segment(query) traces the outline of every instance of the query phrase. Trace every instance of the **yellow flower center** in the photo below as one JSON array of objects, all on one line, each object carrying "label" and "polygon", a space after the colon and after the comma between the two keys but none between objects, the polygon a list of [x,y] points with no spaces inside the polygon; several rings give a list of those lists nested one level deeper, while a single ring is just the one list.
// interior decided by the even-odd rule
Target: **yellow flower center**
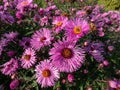
[{"label": "yellow flower center", "polygon": [[40,42],[44,43],[42,42],[44,42],[45,39],[46,41],[46,37],[42,37],[40,38]]},{"label": "yellow flower center", "polygon": [[27,53],[24,57],[25,60],[29,61],[31,57],[32,56],[28,54]]},{"label": "yellow flower center", "polygon": [[61,16],[68,17],[69,15],[69,14],[65,12],[61,14],[63,15]]},{"label": "yellow flower center", "polygon": [[59,22],[55,25],[58,27],[62,26],[63,23],[61,22]]},{"label": "yellow flower center", "polygon": [[72,57],[73,53],[71,49],[67,48],[65,48],[61,51],[63,52],[61,53],[63,57],[68,59]]},{"label": "yellow flower center", "polygon": [[75,26],[73,30],[74,34],[80,34],[82,30],[81,27],[77,26]]},{"label": "yellow flower center", "polygon": [[28,5],[28,2],[27,1],[23,1],[21,4],[24,6]]},{"label": "yellow flower center", "polygon": [[49,69],[45,69],[42,71],[42,75],[45,77],[47,77],[51,76],[51,73]]},{"label": "yellow flower center", "polygon": [[91,31],[97,30],[96,29],[96,25],[94,23],[90,23],[90,27]]},{"label": "yellow flower center", "polygon": [[119,88],[114,89],[116,90],[120,90],[120,86]]}]

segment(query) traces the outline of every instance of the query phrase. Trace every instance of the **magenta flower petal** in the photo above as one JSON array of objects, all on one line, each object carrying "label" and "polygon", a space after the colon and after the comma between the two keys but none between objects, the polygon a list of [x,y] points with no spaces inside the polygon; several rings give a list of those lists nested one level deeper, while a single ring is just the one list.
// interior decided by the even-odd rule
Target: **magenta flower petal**
[{"label": "magenta flower petal", "polygon": [[6,75],[11,75],[15,73],[19,67],[18,62],[18,61],[12,58],[13,59],[9,59],[11,60],[9,61],[4,64],[3,65],[4,68],[1,69],[2,73]]},{"label": "magenta flower petal", "polygon": [[82,37],[88,33],[90,29],[90,27],[87,21],[79,18],[78,18],[68,21],[67,25],[65,27],[66,32],[66,36],[69,37],[76,38],[77,39]]},{"label": "magenta flower petal", "polygon": [[76,44],[72,42],[74,41],[62,40],[64,41],[59,41],[55,43],[54,42],[54,47],[50,50],[49,54],[52,56],[50,57],[52,60],[53,65],[58,68],[61,72],[72,72],[76,70],[81,67],[83,62],[84,62],[84,57],[85,57],[83,49],[82,49],[75,45]]},{"label": "magenta flower petal", "polygon": [[51,31],[49,29],[43,28],[44,29],[40,29],[40,30],[35,32],[32,37],[31,42],[31,46],[36,50],[40,50],[42,47],[47,46],[51,44],[52,36],[51,38],[52,34],[51,36]]},{"label": "magenta flower petal", "polygon": [[21,66],[26,69],[27,69],[31,67],[35,64],[36,60],[36,55],[35,51],[31,48],[29,48],[25,50],[22,57],[20,61],[21,61]]},{"label": "magenta flower petal", "polygon": [[54,18],[53,21],[53,25],[55,25],[55,32],[58,33],[63,29],[64,29],[65,25],[67,24],[68,18],[63,16],[58,16]]}]

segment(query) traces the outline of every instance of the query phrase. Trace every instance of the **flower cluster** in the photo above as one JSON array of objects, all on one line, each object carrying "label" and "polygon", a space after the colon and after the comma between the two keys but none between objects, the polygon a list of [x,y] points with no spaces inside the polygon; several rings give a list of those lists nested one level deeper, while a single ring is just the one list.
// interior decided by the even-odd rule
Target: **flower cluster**
[{"label": "flower cluster", "polygon": [[[120,38],[119,33],[120,35],[120,12],[114,11],[110,11],[106,12],[103,7],[97,5],[93,6],[86,6],[80,9],[72,8],[68,9],[68,12],[64,12],[55,5],[52,0],[46,0],[46,8],[39,8],[37,4],[34,4],[33,0],[3,0],[3,5],[0,5],[0,22],[2,26],[6,25],[7,26],[0,29],[4,29],[1,34],[0,41],[0,71],[3,77],[7,76],[12,80],[8,88],[12,89],[12,90],[20,88],[22,90],[34,89],[37,90],[44,87],[50,88],[52,85],[55,89],[58,88],[65,88],[65,87],[69,88],[78,87],[82,90],[86,88],[91,88],[92,90],[92,85],[97,84],[101,85],[100,90],[102,90],[106,88],[110,90],[114,89],[119,90],[120,88],[120,82],[118,77],[120,76],[119,67],[119,59],[120,53],[119,55]],[[100,84],[98,83],[105,83],[108,87]],[[80,0],[81,3],[84,0]],[[0,76],[0,82],[1,80],[1,74]],[[72,2],[72,0],[69,1]]]}]

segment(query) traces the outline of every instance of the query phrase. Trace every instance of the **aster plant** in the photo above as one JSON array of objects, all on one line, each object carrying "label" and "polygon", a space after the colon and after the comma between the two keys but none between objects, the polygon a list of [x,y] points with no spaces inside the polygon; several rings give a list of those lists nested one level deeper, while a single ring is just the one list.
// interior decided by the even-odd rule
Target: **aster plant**
[{"label": "aster plant", "polygon": [[59,1],[60,6],[56,6],[59,4],[52,0],[44,0],[44,8],[39,6],[39,1],[37,4],[32,0],[4,0],[0,2],[0,90],[120,90],[120,47],[119,49],[120,43],[120,12],[116,11],[105,11],[104,7],[96,5],[90,4],[94,6],[89,6],[87,0],[65,0]]}]

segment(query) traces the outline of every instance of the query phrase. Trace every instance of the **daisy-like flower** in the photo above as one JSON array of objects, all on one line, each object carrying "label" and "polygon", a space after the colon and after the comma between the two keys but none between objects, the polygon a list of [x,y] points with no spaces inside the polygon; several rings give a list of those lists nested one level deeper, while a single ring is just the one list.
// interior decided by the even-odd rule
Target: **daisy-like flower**
[{"label": "daisy-like flower", "polygon": [[19,10],[30,5],[33,1],[34,0],[18,0],[17,9],[19,9]]},{"label": "daisy-like flower", "polygon": [[35,32],[32,37],[31,41],[31,45],[35,50],[39,50],[43,47],[48,45],[51,44],[52,37],[51,36],[51,31],[49,29],[43,28],[44,29],[40,29],[40,30]]},{"label": "daisy-like flower", "polygon": [[59,33],[65,26],[68,20],[68,18],[63,16],[58,16],[56,17],[55,17],[53,21],[53,25],[55,25],[55,32]]},{"label": "daisy-like flower", "polygon": [[26,37],[23,37],[25,38],[21,38],[23,39],[19,41],[21,47],[22,45],[24,49],[26,49],[30,47],[31,46],[30,43],[30,38]]},{"label": "daisy-like flower", "polygon": [[82,37],[89,32],[90,28],[90,27],[87,21],[80,18],[75,18],[75,19],[68,21],[68,22],[65,27],[66,33],[67,38],[68,37],[72,37],[73,38],[78,39]]},{"label": "daisy-like flower", "polygon": [[50,64],[50,60],[44,60],[43,62],[42,60],[40,64],[36,66],[36,70],[35,68],[37,81],[40,85],[41,83],[41,87],[55,86],[54,85],[56,80],[58,80],[60,76],[59,77],[59,72],[52,64],[51,62]]},{"label": "daisy-like flower", "polygon": [[105,54],[104,49],[104,44],[101,42],[97,41],[93,41],[93,42],[90,43],[90,41],[88,44],[85,48],[86,53],[87,52],[94,57],[94,58],[97,62],[101,62],[104,61],[104,52]]},{"label": "daisy-like flower", "polygon": [[81,66],[84,61],[84,56],[85,58],[84,51],[84,50],[75,45],[75,43],[71,40],[72,41],[68,40],[62,40],[64,41],[59,41],[55,43],[54,42],[54,47],[50,50],[49,54],[52,56],[50,57],[52,60],[53,65],[58,68],[61,72],[72,72],[76,70],[81,67]]},{"label": "daisy-like flower", "polygon": [[21,61],[21,66],[26,69],[27,69],[34,65],[36,61],[36,56],[34,55],[36,55],[34,50],[31,48],[27,48],[29,49],[26,49],[22,56]]},{"label": "daisy-like flower", "polygon": [[6,75],[11,75],[15,73],[18,68],[19,64],[18,66],[18,61],[12,58],[12,59],[4,64],[3,63],[3,67],[1,71],[1,72]]}]

